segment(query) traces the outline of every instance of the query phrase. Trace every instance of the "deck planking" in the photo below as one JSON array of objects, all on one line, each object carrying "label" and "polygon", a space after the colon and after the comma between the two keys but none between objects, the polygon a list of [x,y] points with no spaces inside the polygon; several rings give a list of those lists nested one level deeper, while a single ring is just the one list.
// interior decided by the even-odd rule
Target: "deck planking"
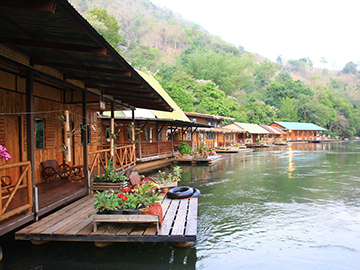
[{"label": "deck planking", "polygon": [[195,242],[197,231],[197,208],[198,198],[193,198],[178,200],[173,200],[165,198],[160,202],[163,210],[163,223],[158,232],[155,224],[145,224],[137,223],[133,224],[113,223],[99,223],[95,233],[91,213],[95,212],[93,205],[96,200],[92,194],[83,198],[38,221],[22,229],[15,233],[15,239],[20,240],[36,240],[59,241],[102,242]]}]

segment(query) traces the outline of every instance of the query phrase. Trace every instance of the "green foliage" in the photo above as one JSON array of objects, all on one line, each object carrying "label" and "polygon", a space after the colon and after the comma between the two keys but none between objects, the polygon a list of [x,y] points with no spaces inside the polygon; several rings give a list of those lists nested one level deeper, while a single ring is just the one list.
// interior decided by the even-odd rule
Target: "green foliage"
[{"label": "green foliage", "polygon": [[172,172],[169,172],[166,176],[166,173],[160,170],[158,172],[160,176],[153,179],[158,183],[164,184],[165,183],[171,183],[181,181],[182,174],[181,174],[183,170],[182,170],[180,166],[175,166]]},{"label": "green foliage", "polygon": [[102,36],[118,51],[118,46],[123,40],[119,32],[120,28],[117,19],[113,16],[108,14],[106,9],[101,9],[96,7],[87,11],[85,17]]},{"label": "green foliage", "polygon": [[137,46],[127,53],[127,56],[134,60],[131,61],[132,65],[139,68],[143,68],[144,67],[151,70],[156,68],[157,64],[156,60],[160,58],[161,58],[162,55],[160,51],[156,48],[151,47],[146,45],[141,45]]},{"label": "green foliage", "polygon": [[343,69],[343,72],[346,73],[350,73],[355,74],[359,73],[357,69],[358,67],[358,65],[352,62],[348,62]]},{"label": "green foliage", "polygon": [[288,97],[282,99],[282,104],[280,108],[279,115],[281,121],[292,122],[298,122],[299,118],[298,114],[298,110],[296,106],[295,105],[295,100]]},{"label": "green foliage", "polygon": [[300,95],[305,95],[312,96],[313,92],[308,88],[303,85],[299,80],[295,81],[288,79],[288,80],[280,82],[279,81],[275,81],[273,82],[268,86],[266,90],[267,96],[266,103],[278,107],[276,108],[280,108],[282,100],[287,97],[289,98],[293,98],[297,99]]},{"label": "green foliage", "polygon": [[259,124],[263,124],[267,125],[271,123],[275,120],[277,119],[277,109],[274,107],[268,105],[263,102],[256,101],[255,99],[250,99],[246,105],[245,104],[245,108],[247,111],[247,117],[246,122],[250,123]]},{"label": "green foliage", "polygon": [[104,173],[105,174],[95,175],[94,177],[94,181],[97,182],[124,182],[128,179],[123,172],[116,172],[116,168],[111,160],[108,160],[108,166],[103,169]]},{"label": "green foliage", "polygon": [[102,192],[96,191],[98,193],[93,196],[97,199],[94,204],[94,208],[100,212],[105,211],[113,210],[117,210],[120,209],[123,204],[123,201],[119,198],[118,198],[114,192],[115,191],[106,191]]},{"label": "green foliage", "polygon": [[271,78],[275,75],[276,71],[277,64],[273,63],[268,60],[265,60],[255,67],[254,70],[255,82],[253,83],[257,86],[255,87],[261,88],[265,87],[270,84],[271,80]]},{"label": "green foliage", "polygon": [[190,154],[192,149],[191,148],[188,143],[184,142],[182,142],[179,146],[179,150],[180,154]]}]

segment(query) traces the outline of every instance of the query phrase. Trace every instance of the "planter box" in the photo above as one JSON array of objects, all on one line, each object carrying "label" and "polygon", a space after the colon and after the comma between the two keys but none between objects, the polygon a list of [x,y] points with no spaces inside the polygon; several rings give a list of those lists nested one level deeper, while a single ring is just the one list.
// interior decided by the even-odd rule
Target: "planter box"
[{"label": "planter box", "polygon": [[127,181],[125,182],[92,182],[90,187],[92,191],[99,190],[97,191],[114,190],[114,192],[119,192],[123,190],[121,189],[127,188],[129,185]]},{"label": "planter box", "polygon": [[168,192],[169,188],[177,187],[178,186],[178,182],[174,182],[170,183],[167,183],[159,184],[159,186],[161,190],[161,192],[166,194]]}]

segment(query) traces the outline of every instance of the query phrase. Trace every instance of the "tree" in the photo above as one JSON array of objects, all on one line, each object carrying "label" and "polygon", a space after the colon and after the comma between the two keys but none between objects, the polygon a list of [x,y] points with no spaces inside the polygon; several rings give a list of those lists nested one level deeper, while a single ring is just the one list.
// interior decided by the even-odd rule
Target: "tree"
[{"label": "tree", "polygon": [[263,124],[267,125],[271,123],[276,119],[277,119],[277,109],[274,107],[268,105],[261,101],[258,101],[253,98],[250,98],[244,108],[246,112],[247,117],[246,122],[250,123],[259,124]]},{"label": "tree", "polygon": [[123,40],[119,32],[120,28],[118,22],[114,16],[108,14],[106,10],[95,7],[91,9],[86,12],[85,17],[93,26],[109,43],[111,45],[118,51],[118,46]]},{"label": "tree", "polygon": [[271,80],[271,78],[275,75],[276,71],[276,67],[277,65],[268,60],[266,60],[262,62],[261,61],[260,65],[255,66],[253,74],[254,74],[255,78],[254,84],[259,88],[261,88],[265,87],[270,84]]},{"label": "tree", "polygon": [[357,67],[358,69],[358,65],[352,62],[348,62],[343,69],[343,72],[346,74],[350,73],[355,74],[359,73],[358,72]]},{"label": "tree", "polygon": [[279,115],[281,119],[281,121],[293,122],[297,122],[299,119],[298,110],[295,104],[295,100],[288,97],[282,99],[282,104],[279,113]]}]

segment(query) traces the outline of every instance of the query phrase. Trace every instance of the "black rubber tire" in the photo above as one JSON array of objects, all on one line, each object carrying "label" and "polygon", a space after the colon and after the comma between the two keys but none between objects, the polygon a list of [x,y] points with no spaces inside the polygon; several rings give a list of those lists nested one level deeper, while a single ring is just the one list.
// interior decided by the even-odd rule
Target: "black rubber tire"
[{"label": "black rubber tire", "polygon": [[169,190],[166,196],[171,199],[180,199],[187,198],[191,197],[194,193],[194,189],[190,187],[184,186],[179,186],[181,187],[176,187]]},{"label": "black rubber tire", "polygon": [[190,197],[199,197],[201,193],[200,192],[198,189],[194,188],[194,192],[192,196]]}]

